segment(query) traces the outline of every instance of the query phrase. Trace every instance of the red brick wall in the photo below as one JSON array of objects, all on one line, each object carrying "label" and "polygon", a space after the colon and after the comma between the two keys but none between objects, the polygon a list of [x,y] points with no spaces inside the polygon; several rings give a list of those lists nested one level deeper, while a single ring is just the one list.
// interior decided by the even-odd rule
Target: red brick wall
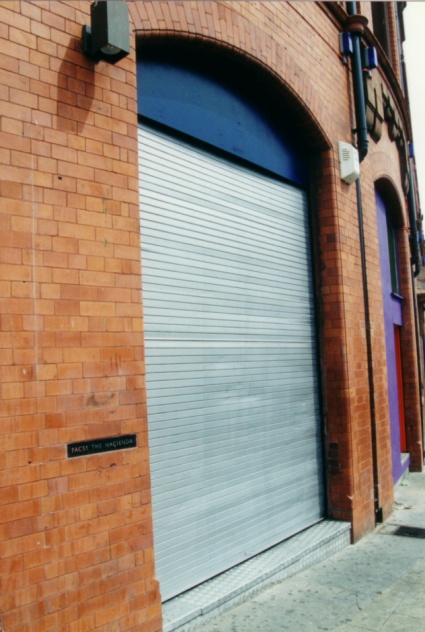
[{"label": "red brick wall", "polygon": [[[9,632],[60,630],[66,632],[129,630],[153,632],[161,629],[160,596],[154,570],[143,356],[143,332],[139,248],[135,42],[153,34],[176,35],[229,46],[273,75],[308,126],[312,147],[316,147],[317,165],[312,181],[312,211],[316,219],[318,287],[320,300],[326,461],[330,516],[352,521],[354,540],[374,527],[374,517],[370,403],[357,211],[355,188],[340,181],[336,141],[352,139],[353,115],[350,72],[338,54],[338,34],[342,27],[323,3],[130,2],[133,47],[131,55],[114,66],[101,62],[96,65],[81,54],[81,27],[89,22],[89,2],[0,2],[0,325],[1,425],[4,450],[0,456],[0,558],[2,627]],[[374,187],[377,178],[389,178],[403,208],[399,155],[384,126],[383,137],[362,163],[362,189],[371,325],[380,504],[387,516],[393,499],[384,339]],[[404,285],[406,299],[404,349],[408,436],[416,468],[422,451],[418,431],[418,408],[411,284],[407,270]],[[136,432],[138,448],[67,460],[66,444],[74,441]],[[403,244],[403,262],[408,266],[407,237]]]}]

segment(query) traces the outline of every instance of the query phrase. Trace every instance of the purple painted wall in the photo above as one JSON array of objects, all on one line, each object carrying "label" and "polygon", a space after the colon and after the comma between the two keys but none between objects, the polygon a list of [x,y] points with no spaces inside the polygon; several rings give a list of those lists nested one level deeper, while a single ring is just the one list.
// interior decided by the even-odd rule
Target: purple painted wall
[{"label": "purple painted wall", "polygon": [[394,325],[402,325],[402,300],[393,295],[392,290],[390,261],[387,226],[387,211],[385,203],[381,196],[376,191],[376,200],[380,255],[385,327],[388,385],[392,455],[392,469],[394,482],[398,481],[408,466],[408,460],[403,464],[401,458],[399,405],[398,392],[398,383],[396,365],[396,355],[394,333]]}]

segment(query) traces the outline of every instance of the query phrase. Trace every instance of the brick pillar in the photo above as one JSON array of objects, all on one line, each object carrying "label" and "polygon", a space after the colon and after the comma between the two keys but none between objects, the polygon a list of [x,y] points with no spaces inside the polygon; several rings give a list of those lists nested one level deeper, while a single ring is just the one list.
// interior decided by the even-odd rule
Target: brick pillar
[{"label": "brick pillar", "polygon": [[416,300],[411,275],[409,238],[407,230],[399,232],[399,249],[401,277],[401,291],[404,298],[403,307],[403,326],[401,332],[402,358],[403,381],[405,410],[406,442],[411,461],[410,467],[411,471],[423,471],[423,452],[420,397],[420,387],[418,371],[418,362],[417,345],[415,331],[415,313],[413,301]]}]

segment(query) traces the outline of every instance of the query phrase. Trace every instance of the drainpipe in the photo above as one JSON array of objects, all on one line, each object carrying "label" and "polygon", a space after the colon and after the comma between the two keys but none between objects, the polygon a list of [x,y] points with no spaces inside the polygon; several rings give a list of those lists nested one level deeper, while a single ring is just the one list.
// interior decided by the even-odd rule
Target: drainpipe
[{"label": "drainpipe", "polygon": [[378,461],[376,420],[375,397],[374,378],[372,348],[372,336],[370,318],[370,312],[366,260],[363,216],[360,177],[356,181],[357,202],[361,259],[364,309],[365,315],[365,323],[366,341],[368,372],[369,398],[369,403],[371,423],[372,456],[373,466],[373,475],[375,518],[375,523],[380,523],[383,521],[382,508],[379,504],[379,482]]},{"label": "drainpipe", "polygon": [[362,61],[361,48],[361,38],[368,21],[366,17],[362,15],[356,14],[356,2],[347,2],[347,12],[350,16],[346,23],[346,30],[351,33],[353,45],[352,64],[353,89],[356,117],[356,129],[354,130],[357,134],[357,146],[360,162],[365,158],[368,152],[369,143],[366,116]]},{"label": "drainpipe", "polygon": [[409,150],[408,179],[409,177],[408,208],[410,228],[410,237],[411,259],[412,266],[411,269],[413,296],[414,313],[417,354],[417,364],[419,380],[419,397],[421,418],[422,434],[422,445],[425,446],[425,432],[423,403],[423,371],[421,363],[421,359],[422,355],[420,347],[420,341],[421,339],[418,324],[418,310],[417,299],[415,289],[415,278],[419,275],[421,267],[421,258],[419,248],[417,220],[417,213],[413,173],[414,150],[413,143],[409,143]]},{"label": "drainpipe", "polygon": [[[356,181],[357,204],[361,260],[366,343],[368,371],[369,401],[371,424],[372,453],[375,518],[376,523],[383,521],[382,509],[379,505],[379,481],[375,400],[371,327],[365,244],[363,215],[360,176]],[[363,78],[363,72],[361,50],[361,37],[368,21],[366,17],[356,13],[356,2],[346,2],[348,17],[345,29],[351,33],[353,45],[352,63],[353,93],[355,106],[357,143],[360,162],[367,156],[369,144],[366,117],[366,109]]]},{"label": "drainpipe", "polygon": [[419,249],[418,236],[416,203],[414,187],[413,170],[412,162],[414,155],[413,145],[410,144],[409,149],[410,157],[408,171],[409,186],[408,199],[408,206],[410,229],[410,240],[412,263],[414,270],[414,275],[415,277],[419,275],[421,267],[421,259]]},{"label": "drainpipe", "polygon": [[[421,351],[421,338],[419,328],[419,318],[417,300],[415,292],[414,293],[413,302],[415,326],[416,345],[417,357],[417,366],[419,381],[419,400],[421,423],[421,431],[423,451],[423,459],[425,463],[425,453],[424,449],[425,443],[425,424],[423,406],[423,371],[421,363],[422,354]],[[412,288],[414,289],[415,285],[413,268],[411,268],[411,276]]]}]

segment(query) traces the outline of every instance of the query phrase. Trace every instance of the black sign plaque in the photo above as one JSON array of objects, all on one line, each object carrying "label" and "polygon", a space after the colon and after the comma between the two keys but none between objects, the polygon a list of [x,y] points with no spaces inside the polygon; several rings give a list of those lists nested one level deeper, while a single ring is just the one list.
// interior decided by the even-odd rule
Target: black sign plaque
[{"label": "black sign plaque", "polygon": [[111,437],[77,442],[68,444],[67,447],[67,454],[68,458],[72,458],[80,456],[84,456],[88,455],[137,447],[137,441],[136,434],[129,434],[116,437]]}]

